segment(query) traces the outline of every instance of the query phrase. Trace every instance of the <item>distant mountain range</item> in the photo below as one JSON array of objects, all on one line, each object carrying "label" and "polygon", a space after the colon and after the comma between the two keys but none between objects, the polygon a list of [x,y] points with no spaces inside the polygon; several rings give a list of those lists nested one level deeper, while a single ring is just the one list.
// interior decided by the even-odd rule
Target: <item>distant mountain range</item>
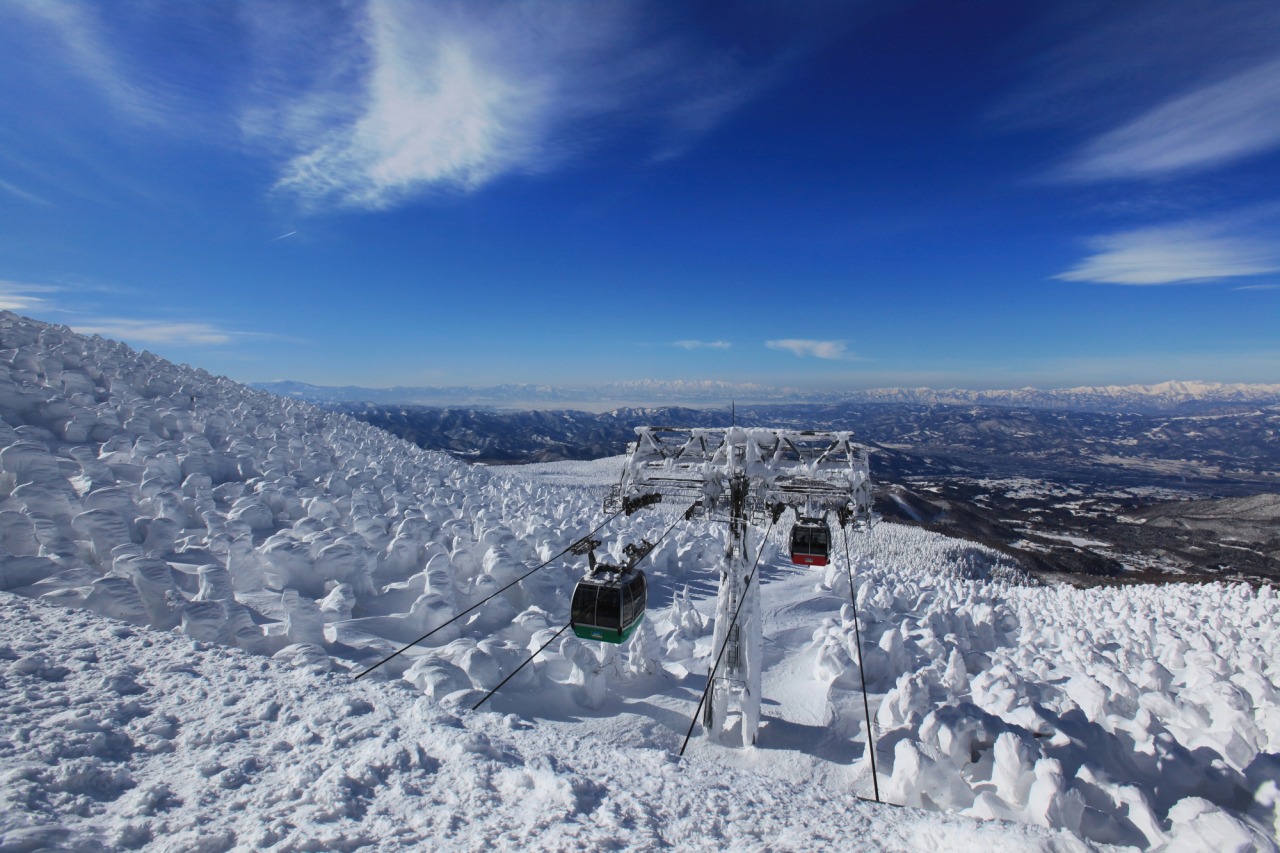
[{"label": "distant mountain range", "polygon": [[396,386],[388,388],[372,388],[356,386],[322,386],[286,380],[252,384],[257,388],[283,396],[316,403],[370,402],[374,403],[432,405],[455,407],[477,406],[490,407],[546,408],[570,404],[597,404],[596,408],[622,405],[665,404],[727,405],[733,400],[744,402],[835,402],[846,398],[845,394],[770,387],[751,383],[731,383],[712,380],[676,381],[643,380],[588,386],[557,386],[542,384],[507,384],[483,387],[465,386]]},{"label": "distant mountain range", "polygon": [[510,384],[486,387],[455,386],[370,388],[355,386],[322,386],[288,380],[254,384],[258,388],[282,396],[319,404],[368,403],[455,407],[542,409],[658,405],[714,406],[736,401],[741,404],[796,403],[888,403],[924,405],[970,405],[1087,411],[1150,413],[1173,412],[1188,414],[1204,407],[1270,405],[1280,404],[1280,384],[1255,384],[1173,381],[1151,385],[1089,386],[1059,389],[1030,388],[994,390],[894,388],[853,391],[816,391],[707,380],[697,381],[646,380],[575,387],[528,384]]}]

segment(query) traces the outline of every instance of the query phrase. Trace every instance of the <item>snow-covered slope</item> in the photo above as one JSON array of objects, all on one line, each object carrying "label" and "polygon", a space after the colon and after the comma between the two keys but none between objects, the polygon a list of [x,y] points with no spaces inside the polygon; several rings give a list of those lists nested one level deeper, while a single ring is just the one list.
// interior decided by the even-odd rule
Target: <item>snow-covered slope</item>
[{"label": "snow-covered slope", "polygon": [[[907,810],[858,802],[874,791],[844,561],[820,575],[790,566],[781,550],[785,529],[764,540],[760,577],[765,616],[764,724],[756,748],[736,751],[696,738],[683,761],[674,761],[709,669],[712,595],[723,532],[661,505],[605,528],[606,547],[616,559],[623,545],[676,526],[644,563],[653,587],[645,625],[623,650],[561,637],[477,712],[468,709],[567,622],[568,594],[583,562],[556,562],[358,683],[351,675],[547,559],[601,521],[600,498],[616,465],[492,471],[419,450],[363,424],[102,340],[0,313],[0,588],[0,609],[1,848],[148,846],[158,849],[382,849],[398,847],[690,848],[1081,849],[1100,843],[1171,849],[1274,849],[1280,768],[1280,604],[1272,590],[1222,586],[1071,590],[1032,586],[995,552],[888,523],[851,539],[881,792]],[[1014,824],[930,815],[943,809]]]},{"label": "snow-covered slope", "polygon": [[1083,850],[1064,834],[862,803],[849,791],[794,783],[701,762],[675,763],[661,742],[618,742],[581,733],[571,737],[518,714],[472,713],[446,708],[404,684],[364,681],[212,646],[171,632],[157,633],[0,594],[6,625],[0,649],[0,774],[0,846],[3,850],[142,848],[177,851],[511,850],[692,849]]}]

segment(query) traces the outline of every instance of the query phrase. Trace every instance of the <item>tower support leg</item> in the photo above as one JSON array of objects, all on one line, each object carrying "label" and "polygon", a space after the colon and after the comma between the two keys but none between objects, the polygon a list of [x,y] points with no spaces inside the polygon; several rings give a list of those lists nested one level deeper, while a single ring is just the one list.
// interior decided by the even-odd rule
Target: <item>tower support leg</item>
[{"label": "tower support leg", "polygon": [[730,500],[731,516],[729,541],[721,571],[717,603],[713,650],[724,649],[708,701],[704,722],[709,738],[722,742],[730,701],[736,702],[741,718],[740,736],[742,745],[754,744],[760,718],[762,627],[760,613],[758,582],[747,583],[751,568],[749,557],[748,526],[745,511],[747,482],[744,477],[732,480]]}]

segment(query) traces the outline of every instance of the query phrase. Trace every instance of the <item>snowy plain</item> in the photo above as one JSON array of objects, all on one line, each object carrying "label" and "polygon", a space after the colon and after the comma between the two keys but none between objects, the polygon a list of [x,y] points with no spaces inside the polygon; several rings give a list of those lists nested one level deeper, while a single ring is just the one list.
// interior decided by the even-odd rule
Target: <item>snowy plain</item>
[{"label": "snowy plain", "polygon": [[[799,569],[785,560],[785,529],[756,534],[765,625],[764,722],[755,748],[729,748],[696,734],[682,760],[676,757],[706,679],[722,530],[659,505],[605,527],[608,551],[676,526],[644,563],[653,590],[644,627],[621,649],[562,636],[478,710],[470,708],[567,621],[568,598],[584,560],[558,560],[359,682],[354,675],[546,560],[604,519],[599,503],[619,460],[488,469],[424,451],[361,423],[106,341],[2,312],[0,328],[0,849],[310,850],[473,849],[1275,850],[1280,779],[1280,601],[1271,587],[1171,585],[1082,590],[1037,585],[995,551],[891,523],[848,537],[863,645],[858,653],[843,544],[827,570]],[[870,733],[884,804],[872,803]],[[872,726],[863,713],[858,660],[868,685]]]}]

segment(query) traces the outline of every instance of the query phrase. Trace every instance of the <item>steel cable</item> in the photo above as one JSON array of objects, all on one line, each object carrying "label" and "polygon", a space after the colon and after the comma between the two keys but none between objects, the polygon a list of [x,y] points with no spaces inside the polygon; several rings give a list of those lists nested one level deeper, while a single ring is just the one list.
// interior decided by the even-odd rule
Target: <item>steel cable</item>
[{"label": "steel cable", "polygon": [[853,572],[849,549],[849,532],[847,528],[842,531],[846,559],[846,567],[850,590],[852,611],[855,629],[855,642],[857,646],[859,672],[861,683],[864,714],[867,723],[868,745],[871,763],[873,786],[876,802],[880,802],[875,746],[873,727],[873,722],[870,716],[862,654],[856,592],[853,581]]},{"label": "steel cable", "polygon": [[548,640],[506,677],[493,688],[471,708],[478,711],[478,708],[527,665],[533,661],[536,657],[570,627],[571,623],[566,623]]}]

